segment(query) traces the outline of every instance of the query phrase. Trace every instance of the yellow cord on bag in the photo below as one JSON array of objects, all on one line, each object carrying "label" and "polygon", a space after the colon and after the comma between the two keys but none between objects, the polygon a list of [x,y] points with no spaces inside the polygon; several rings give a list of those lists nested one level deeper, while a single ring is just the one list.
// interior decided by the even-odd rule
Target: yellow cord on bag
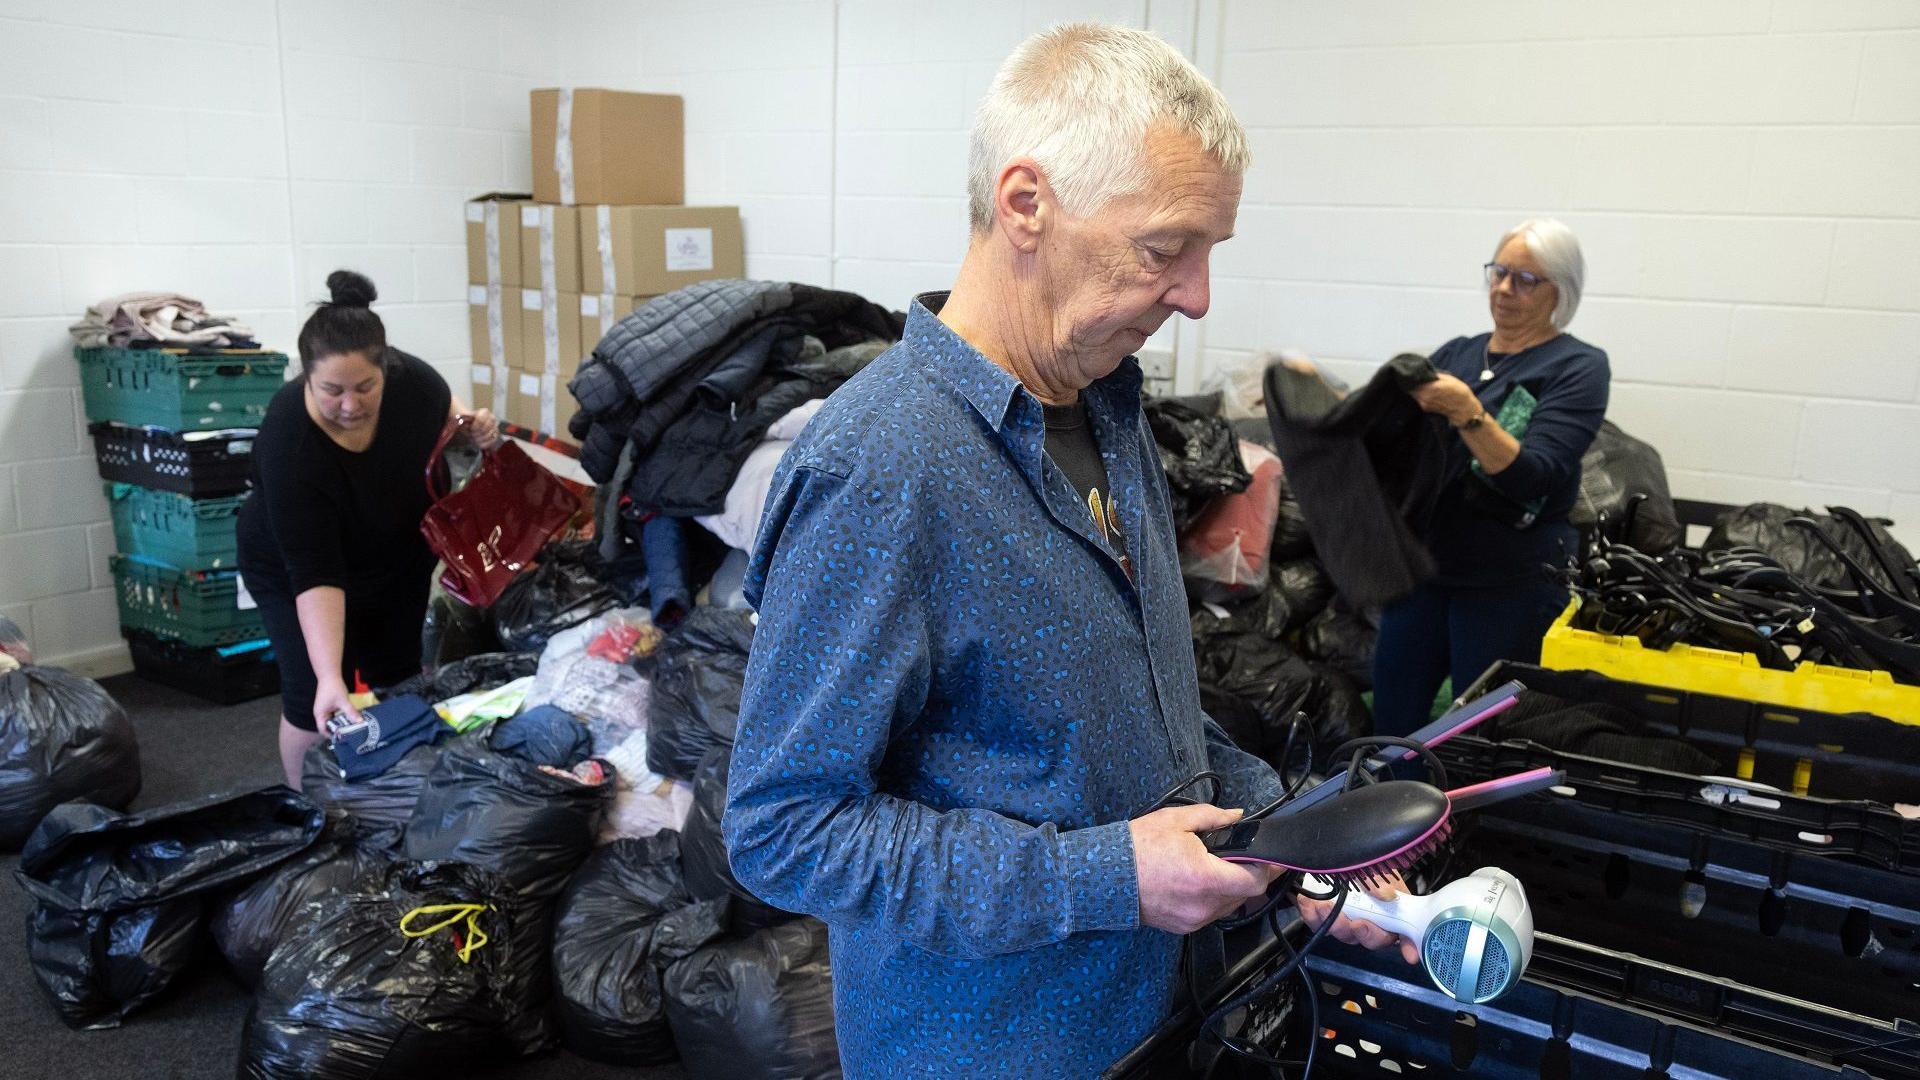
[{"label": "yellow cord on bag", "polygon": [[[488,935],[479,927],[478,918],[481,913],[492,910],[492,905],[481,903],[461,903],[421,906],[410,911],[401,919],[400,928],[406,938],[417,938],[429,936],[464,920],[467,925],[466,940],[458,943],[458,957],[462,963],[468,963],[472,954],[488,942]],[[409,925],[415,917],[446,913],[446,918],[426,928],[414,929]]]}]

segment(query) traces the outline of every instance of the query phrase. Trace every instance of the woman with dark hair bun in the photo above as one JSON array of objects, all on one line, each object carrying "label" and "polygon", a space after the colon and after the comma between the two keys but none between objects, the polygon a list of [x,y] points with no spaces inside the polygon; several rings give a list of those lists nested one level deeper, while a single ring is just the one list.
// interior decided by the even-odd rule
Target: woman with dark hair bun
[{"label": "woman with dark hair bun", "polygon": [[332,715],[360,719],[348,696],[355,675],[372,685],[390,685],[420,671],[421,637],[434,559],[418,528],[429,504],[424,482],[425,467],[445,423],[452,416],[470,416],[469,431],[482,446],[492,447],[501,437],[492,413],[472,410],[454,398],[442,376],[424,362],[387,344],[384,323],[370,307],[378,294],[366,276],[342,269],[327,277],[331,299],[318,305],[297,337],[302,374],[277,392],[260,426],[252,452],[253,487],[238,520],[239,565],[246,588],[258,605],[281,672],[283,709],[278,739],[288,784],[298,789],[302,756]]}]

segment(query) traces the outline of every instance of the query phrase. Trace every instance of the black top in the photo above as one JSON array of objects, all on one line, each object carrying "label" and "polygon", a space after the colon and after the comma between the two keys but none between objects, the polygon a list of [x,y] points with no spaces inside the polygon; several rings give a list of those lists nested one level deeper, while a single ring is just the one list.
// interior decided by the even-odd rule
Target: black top
[{"label": "black top", "polygon": [[1045,448],[1048,455],[1062,471],[1088,508],[1099,532],[1104,535],[1112,551],[1131,575],[1124,538],[1112,504],[1108,476],[1094,436],[1085,403],[1078,400],[1067,406],[1043,405],[1046,430]]},{"label": "black top", "polygon": [[[1511,354],[1488,354],[1489,334],[1451,340],[1429,358],[1437,369],[1453,374],[1473,389],[1489,414],[1497,414],[1514,386],[1524,386],[1538,401],[1525,432],[1516,434],[1521,444],[1518,459],[1496,475],[1471,474],[1471,454],[1456,433],[1447,439],[1446,481],[1435,506],[1427,540],[1437,565],[1439,584],[1470,587],[1503,584],[1537,576],[1542,565],[1563,566],[1577,554],[1577,533],[1567,518],[1578,494],[1582,458],[1604,418],[1610,391],[1610,367],[1606,352],[1564,332],[1545,343]],[[1519,529],[1470,497],[1469,485],[1486,484],[1516,504],[1541,503],[1534,521]],[[1493,377],[1483,382],[1480,375],[1490,367]]]},{"label": "black top", "polygon": [[424,483],[424,469],[450,412],[451,394],[443,378],[422,360],[393,349],[374,439],[363,453],[340,448],[307,414],[303,378],[289,382],[276,393],[260,425],[252,451],[253,492],[240,509],[237,530],[240,565],[251,588],[279,585],[292,597],[319,586],[341,587],[352,601],[377,601],[392,588],[425,580],[435,561],[419,530],[430,501]]}]

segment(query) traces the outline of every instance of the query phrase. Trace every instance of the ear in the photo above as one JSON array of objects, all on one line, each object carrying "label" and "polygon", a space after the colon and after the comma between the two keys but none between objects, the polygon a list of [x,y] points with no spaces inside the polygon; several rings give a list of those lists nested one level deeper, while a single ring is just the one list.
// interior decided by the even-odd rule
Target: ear
[{"label": "ear", "polygon": [[1039,238],[1046,225],[1052,193],[1036,163],[1027,157],[1008,163],[999,174],[994,193],[996,224],[1016,250],[1029,255],[1037,249]]}]

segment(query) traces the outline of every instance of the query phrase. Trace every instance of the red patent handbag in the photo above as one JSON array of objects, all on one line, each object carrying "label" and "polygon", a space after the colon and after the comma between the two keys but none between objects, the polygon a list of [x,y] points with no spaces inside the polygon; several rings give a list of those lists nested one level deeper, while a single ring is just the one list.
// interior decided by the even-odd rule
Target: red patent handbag
[{"label": "red patent handbag", "polygon": [[440,580],[447,592],[472,607],[486,608],[496,601],[509,582],[531,563],[539,551],[580,509],[579,499],[562,481],[509,440],[484,454],[482,464],[458,491],[448,491],[448,471],[441,464],[448,443],[467,422],[466,416],[449,419],[428,461],[425,482],[432,502],[420,525],[429,547],[447,566]]}]

